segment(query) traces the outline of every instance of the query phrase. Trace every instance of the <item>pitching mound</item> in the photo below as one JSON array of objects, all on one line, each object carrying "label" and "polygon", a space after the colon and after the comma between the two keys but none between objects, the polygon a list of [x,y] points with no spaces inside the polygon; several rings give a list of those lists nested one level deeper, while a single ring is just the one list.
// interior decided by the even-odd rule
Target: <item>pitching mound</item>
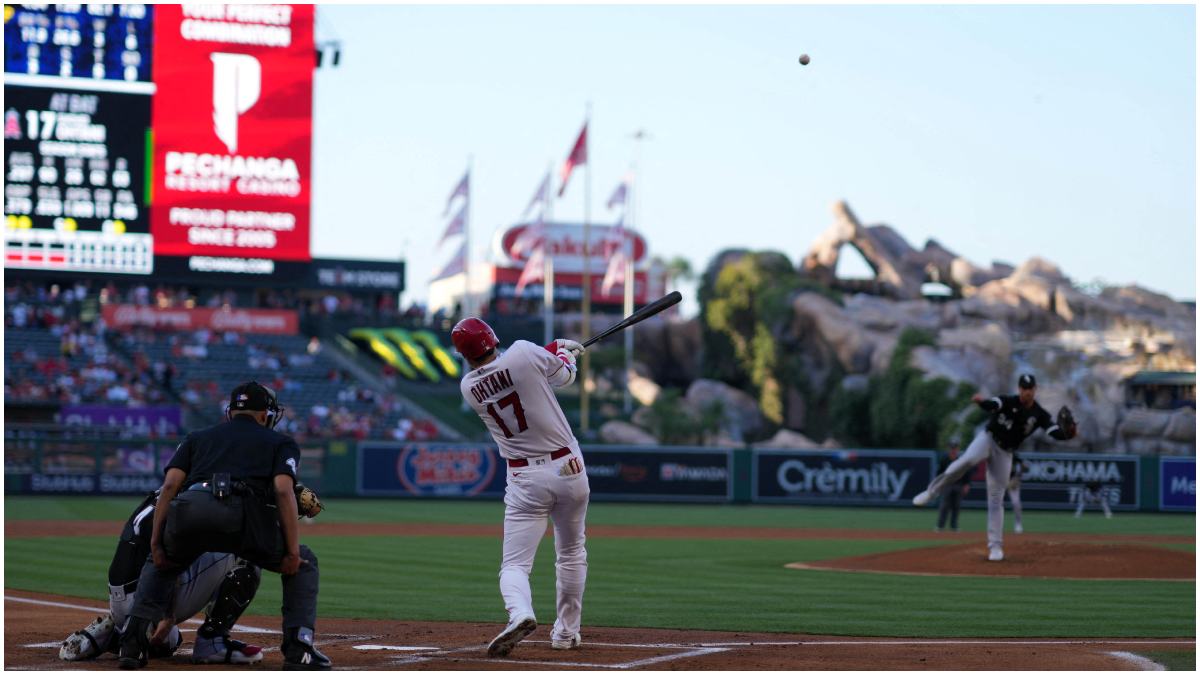
[{"label": "pitching mound", "polygon": [[919,548],[815,562],[787,564],[789,568],[942,576],[978,576],[1108,580],[1162,580],[1195,581],[1196,561],[1194,552],[1137,544],[1113,543],[1085,543],[1024,536],[1006,537],[1003,562],[988,562],[986,545],[982,541],[948,546]]}]

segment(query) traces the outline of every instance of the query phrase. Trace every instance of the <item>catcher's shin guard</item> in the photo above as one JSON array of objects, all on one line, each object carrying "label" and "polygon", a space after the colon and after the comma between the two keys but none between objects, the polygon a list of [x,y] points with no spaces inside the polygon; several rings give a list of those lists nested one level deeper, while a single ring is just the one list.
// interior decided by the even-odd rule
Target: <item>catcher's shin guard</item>
[{"label": "catcher's shin guard", "polygon": [[205,621],[198,631],[198,635],[208,638],[227,635],[256,595],[262,573],[259,568],[244,560],[239,559],[238,563],[226,576],[216,593],[213,601],[207,609]]}]

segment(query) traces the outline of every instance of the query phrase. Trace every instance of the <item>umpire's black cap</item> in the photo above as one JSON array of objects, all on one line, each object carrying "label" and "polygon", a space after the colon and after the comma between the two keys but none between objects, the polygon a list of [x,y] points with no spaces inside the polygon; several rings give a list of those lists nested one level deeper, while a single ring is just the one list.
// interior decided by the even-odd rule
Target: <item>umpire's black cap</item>
[{"label": "umpire's black cap", "polygon": [[276,397],[271,389],[254,381],[249,381],[235,387],[231,394],[229,405],[230,411],[267,411],[276,407]]},{"label": "umpire's black cap", "polygon": [[1018,384],[1019,388],[1024,389],[1031,389],[1037,386],[1036,380],[1033,374],[1025,373],[1019,377]]}]

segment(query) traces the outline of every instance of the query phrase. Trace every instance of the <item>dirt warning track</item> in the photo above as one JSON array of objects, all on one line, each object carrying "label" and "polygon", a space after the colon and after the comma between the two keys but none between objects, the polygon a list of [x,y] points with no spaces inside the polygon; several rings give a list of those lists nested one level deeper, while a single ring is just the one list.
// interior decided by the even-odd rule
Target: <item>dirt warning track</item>
[{"label": "dirt warning track", "polygon": [[[318,627],[319,644],[340,669],[419,670],[888,670],[911,669],[964,670],[1001,668],[1019,670],[1146,670],[1158,665],[1134,653],[1142,651],[1195,651],[1195,638],[1163,639],[936,639],[868,638],[783,634],[584,627],[582,648],[565,652],[549,649],[549,626],[542,626],[507,659],[487,659],[486,645],[500,624],[390,621],[322,618]],[[11,669],[64,669],[113,670],[116,659],[109,654],[96,661],[70,664],[57,659],[59,641],[105,610],[98,601],[12,590],[5,590],[5,667]],[[278,618],[247,616],[235,631],[238,638],[267,648],[263,668],[280,668]],[[198,621],[186,625],[184,647],[171,659],[152,662],[151,667],[166,670],[189,669],[188,650]]]}]

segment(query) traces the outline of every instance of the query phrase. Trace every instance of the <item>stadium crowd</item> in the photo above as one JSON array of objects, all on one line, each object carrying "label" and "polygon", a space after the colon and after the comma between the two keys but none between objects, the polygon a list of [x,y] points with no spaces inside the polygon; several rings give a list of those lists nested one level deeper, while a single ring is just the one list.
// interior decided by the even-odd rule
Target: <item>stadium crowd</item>
[{"label": "stadium crowd", "polygon": [[[252,374],[277,391],[287,410],[280,428],[301,440],[348,439],[429,440],[438,436],[437,425],[390,393],[365,385],[322,354],[322,343],[317,337],[249,335],[230,331],[163,332],[139,326],[117,332],[107,327],[98,307],[110,302],[169,307],[217,307],[245,300],[232,290],[199,294],[182,287],[132,286],[122,291],[112,284],[99,287],[83,282],[69,286],[16,284],[5,287],[5,401],[9,404],[100,404],[122,406],[182,405],[196,426],[216,421],[224,411],[225,397],[234,382]],[[343,301],[332,294],[307,306],[310,311],[369,312],[359,300],[343,307]],[[287,290],[262,295],[265,306],[290,307],[295,298]],[[384,380],[390,384],[392,378],[385,369]]]}]

